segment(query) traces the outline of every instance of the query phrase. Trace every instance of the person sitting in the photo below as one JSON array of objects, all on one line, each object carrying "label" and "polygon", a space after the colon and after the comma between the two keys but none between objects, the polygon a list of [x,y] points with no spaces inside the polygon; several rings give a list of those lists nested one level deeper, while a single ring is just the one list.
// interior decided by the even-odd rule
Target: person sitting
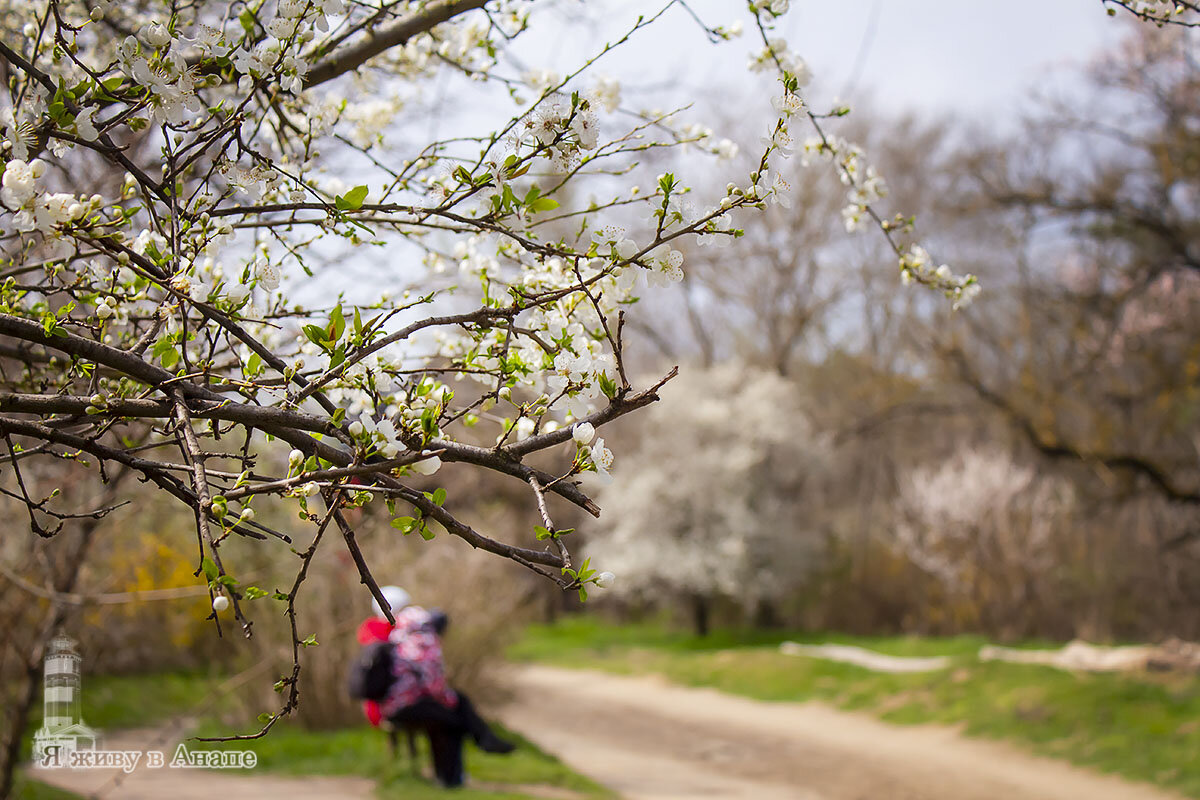
[{"label": "person sitting", "polygon": [[392,644],[391,681],[385,696],[380,701],[364,700],[364,712],[372,725],[381,726],[385,721],[392,727],[424,730],[429,738],[436,777],[444,787],[461,786],[464,780],[462,752],[463,739],[469,735],[484,752],[507,753],[514,749],[513,745],[497,736],[480,716],[467,695],[448,686],[440,638],[449,621],[442,611],[425,609],[412,603],[408,593],[398,586],[385,586],[380,589],[391,610],[395,623],[389,623],[377,601],[373,603],[374,616],[364,621],[358,631],[358,641],[363,646],[385,641]]}]

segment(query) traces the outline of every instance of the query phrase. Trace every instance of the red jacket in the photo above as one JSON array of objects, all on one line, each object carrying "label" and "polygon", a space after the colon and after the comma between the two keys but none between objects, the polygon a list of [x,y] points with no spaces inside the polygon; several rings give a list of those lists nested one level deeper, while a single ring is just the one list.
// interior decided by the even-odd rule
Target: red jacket
[{"label": "red jacket", "polygon": [[[374,617],[366,620],[358,627],[357,638],[359,644],[364,646],[371,643],[381,641],[387,641],[393,628],[392,624],[382,617]],[[374,726],[378,727],[382,718],[379,702],[366,699],[363,703],[363,710],[369,722]]]}]

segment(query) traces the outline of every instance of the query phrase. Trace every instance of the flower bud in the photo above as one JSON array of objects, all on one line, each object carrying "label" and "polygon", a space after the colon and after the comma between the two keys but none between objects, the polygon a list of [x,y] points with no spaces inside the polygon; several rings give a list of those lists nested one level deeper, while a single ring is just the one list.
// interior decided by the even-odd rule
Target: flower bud
[{"label": "flower bud", "polygon": [[572,439],[579,445],[585,446],[589,444],[593,439],[595,435],[595,429],[592,424],[584,422],[574,426],[572,430]]}]

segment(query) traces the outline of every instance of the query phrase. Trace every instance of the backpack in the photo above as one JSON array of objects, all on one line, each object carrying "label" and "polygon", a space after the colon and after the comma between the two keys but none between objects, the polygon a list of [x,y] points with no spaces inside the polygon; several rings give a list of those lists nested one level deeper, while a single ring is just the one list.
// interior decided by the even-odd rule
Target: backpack
[{"label": "backpack", "polygon": [[388,641],[377,641],[364,646],[351,666],[348,674],[347,687],[351,698],[363,700],[380,701],[386,696],[393,681],[393,663],[395,646]]}]

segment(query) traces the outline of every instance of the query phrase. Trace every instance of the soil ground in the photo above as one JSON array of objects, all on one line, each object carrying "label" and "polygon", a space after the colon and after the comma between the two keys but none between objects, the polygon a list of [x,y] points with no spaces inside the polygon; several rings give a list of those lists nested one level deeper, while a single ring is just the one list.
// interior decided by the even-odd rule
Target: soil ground
[{"label": "soil ground", "polygon": [[510,676],[515,695],[499,716],[507,725],[584,774],[620,792],[628,800],[682,800],[686,798],[754,798],[758,800],[1012,800],[1178,800],[1178,795],[1024,753],[1001,743],[968,739],[949,727],[897,726],[816,703],[767,703],[708,690],[674,686],[654,677],[631,677],[542,666],[520,666]]}]

